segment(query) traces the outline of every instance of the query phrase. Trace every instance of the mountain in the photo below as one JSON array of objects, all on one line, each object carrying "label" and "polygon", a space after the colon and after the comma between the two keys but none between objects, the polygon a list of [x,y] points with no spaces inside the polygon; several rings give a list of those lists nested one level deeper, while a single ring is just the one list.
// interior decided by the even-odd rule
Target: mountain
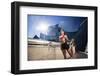
[{"label": "mountain", "polygon": [[41,39],[36,35],[32,38],[35,39]]}]

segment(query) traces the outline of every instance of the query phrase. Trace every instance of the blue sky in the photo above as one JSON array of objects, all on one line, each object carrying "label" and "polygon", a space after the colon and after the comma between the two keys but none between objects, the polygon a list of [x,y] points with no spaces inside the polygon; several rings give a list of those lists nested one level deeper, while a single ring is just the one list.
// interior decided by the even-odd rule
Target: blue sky
[{"label": "blue sky", "polygon": [[42,15],[28,15],[27,19],[28,17],[28,37],[33,38],[34,36],[35,35],[40,36],[40,32],[44,32],[43,33],[47,31],[46,28],[49,26],[53,26],[57,24],[61,25],[59,26],[63,28],[64,28],[65,31],[69,32],[73,32],[77,31],[80,26],[80,24],[88,17],[78,17],[64,16],[52,16],[48,15],[50,16]]}]

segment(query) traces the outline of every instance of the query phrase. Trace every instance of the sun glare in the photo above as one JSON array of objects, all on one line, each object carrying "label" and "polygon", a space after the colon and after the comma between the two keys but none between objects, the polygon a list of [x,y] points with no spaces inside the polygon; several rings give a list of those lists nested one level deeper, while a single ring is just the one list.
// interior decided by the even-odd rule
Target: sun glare
[{"label": "sun glare", "polygon": [[48,24],[44,22],[43,22],[39,23],[39,24],[37,28],[37,30],[43,33],[47,33],[48,28]]}]

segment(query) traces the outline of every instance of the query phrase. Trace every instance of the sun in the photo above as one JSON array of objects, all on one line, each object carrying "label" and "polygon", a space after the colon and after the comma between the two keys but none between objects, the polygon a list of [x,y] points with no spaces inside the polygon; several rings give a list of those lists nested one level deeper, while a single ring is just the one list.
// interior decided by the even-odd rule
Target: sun
[{"label": "sun", "polygon": [[45,22],[40,22],[37,28],[37,30],[43,33],[47,33],[48,29],[48,24]]}]

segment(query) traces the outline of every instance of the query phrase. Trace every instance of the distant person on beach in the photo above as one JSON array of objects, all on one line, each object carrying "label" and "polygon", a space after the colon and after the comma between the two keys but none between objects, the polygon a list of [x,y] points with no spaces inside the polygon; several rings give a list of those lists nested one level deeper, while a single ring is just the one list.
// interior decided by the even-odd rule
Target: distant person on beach
[{"label": "distant person on beach", "polygon": [[60,34],[59,39],[61,42],[61,49],[65,60],[66,58],[67,60],[66,51],[67,51],[70,56],[71,58],[72,56],[72,54],[70,50],[69,49],[69,45],[67,43],[69,40],[67,34],[65,34],[65,33],[62,29],[61,31],[61,36]]}]

